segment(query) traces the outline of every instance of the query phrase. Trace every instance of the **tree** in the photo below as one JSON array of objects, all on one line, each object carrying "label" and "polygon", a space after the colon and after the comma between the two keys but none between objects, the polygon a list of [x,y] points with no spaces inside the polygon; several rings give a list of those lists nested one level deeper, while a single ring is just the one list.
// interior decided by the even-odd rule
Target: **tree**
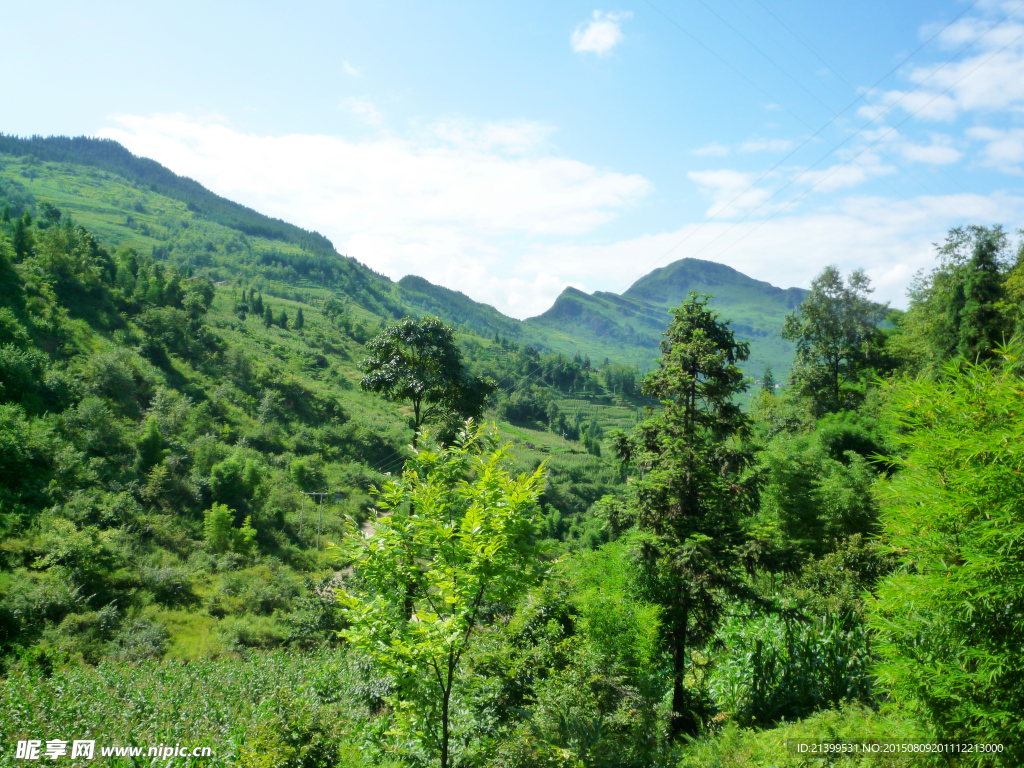
[{"label": "tree", "polygon": [[480,417],[488,397],[497,388],[490,379],[472,376],[465,370],[460,352],[455,342],[453,329],[435,317],[417,321],[406,316],[398,325],[388,327],[366,344],[371,355],[360,363],[364,374],[360,386],[365,391],[378,393],[395,400],[409,402],[413,408],[414,446],[422,426],[429,423],[445,423],[450,433],[453,421]]},{"label": "tree", "polygon": [[250,516],[246,517],[241,528],[234,528],[233,523],[235,512],[223,504],[215,504],[204,513],[204,535],[208,550],[214,553],[223,553],[230,550],[242,555],[250,555],[258,532],[252,525]]},{"label": "tree", "polygon": [[[480,429],[469,422],[450,448],[433,447],[415,452],[401,477],[384,485],[377,493],[379,511],[372,534],[364,536],[353,530],[347,541],[354,542],[353,565],[367,587],[364,593],[339,595],[351,627],[343,633],[351,644],[371,655],[393,679],[394,691],[390,698],[400,734],[414,738],[446,768],[452,764],[451,724],[463,656],[494,605],[512,605],[539,576],[542,565],[538,556],[538,499],[544,484],[543,466],[530,475],[511,477],[505,468],[509,456],[507,448],[485,450]],[[411,621],[407,615],[403,596],[413,592],[418,596]],[[473,481],[466,481],[472,467]]]},{"label": "tree", "polygon": [[215,500],[228,505],[237,510],[248,511],[261,489],[263,475],[257,462],[251,458],[243,458],[242,453],[237,453],[211,467],[210,490]]},{"label": "tree", "polygon": [[820,412],[831,412],[841,409],[849,398],[848,385],[858,381],[871,361],[871,350],[886,307],[871,301],[868,296],[872,291],[869,279],[862,270],[854,270],[845,283],[837,267],[828,266],[814,279],[810,292],[798,309],[786,317],[782,331],[782,337],[796,342],[796,357],[791,379],[803,395],[811,399]]},{"label": "tree", "polygon": [[255,290],[250,292],[252,312],[258,316],[264,316],[264,303],[261,294],[255,294]]},{"label": "tree", "polygon": [[282,329],[288,330],[288,316],[285,310],[283,308],[278,319],[278,323]]},{"label": "tree", "polygon": [[32,220],[30,214],[26,211],[23,216],[15,221],[12,234],[12,243],[15,253],[16,261],[22,261],[30,255],[34,246],[34,239],[31,229]]},{"label": "tree", "polygon": [[997,350],[1000,365],[950,362],[939,380],[921,378],[889,385],[888,411],[895,426],[891,439],[904,448],[892,461],[899,469],[881,491],[883,543],[902,558],[902,567],[876,588],[877,598],[869,602],[869,618],[877,636],[876,648],[880,655],[879,678],[897,698],[919,706],[939,740],[1000,742],[1008,749],[1002,758],[1007,766],[1024,764],[1024,648],[1024,474],[1024,412],[1022,406],[1021,347]]},{"label": "tree", "polygon": [[204,513],[204,533],[207,546],[210,551],[216,553],[221,553],[230,549],[232,539],[234,512],[225,505],[216,503]]},{"label": "tree", "polygon": [[168,452],[164,448],[164,443],[157,420],[152,416],[147,419],[143,436],[139,443],[139,466],[142,471],[147,471],[162,461]]},{"label": "tree", "polygon": [[980,231],[975,239],[971,260],[967,266],[963,287],[963,302],[960,312],[957,354],[970,360],[989,357],[994,354],[996,346],[1006,341],[1001,315],[997,307],[1003,296],[1003,279],[999,257],[1005,246],[1005,235],[999,227]]},{"label": "tree", "polygon": [[[909,369],[940,373],[945,362],[959,355],[971,360],[994,358],[994,348],[1012,334],[1020,304],[1015,286],[1019,278],[1009,256],[1008,237],[1001,227],[969,226],[951,229],[942,245],[937,248],[938,266],[929,273],[917,275],[909,290],[910,306],[900,321],[896,332],[887,339],[886,346],[896,357],[909,360]],[[1017,265],[1021,265],[1021,256],[1018,252]]]},{"label": "tree", "polygon": [[773,372],[770,363],[766,363],[761,379],[761,391],[768,394],[774,394],[775,390],[775,381]]},{"label": "tree", "polygon": [[304,325],[304,315],[301,306],[297,311],[294,323],[294,328],[297,330],[301,330]]},{"label": "tree", "polygon": [[719,596],[722,591],[742,592],[737,551],[741,538],[737,516],[749,499],[738,478],[743,463],[725,440],[745,426],[745,417],[732,398],[747,388],[738,364],[749,357],[749,345],[736,340],[733,332],[708,305],[708,296],[692,294],[674,313],[661,345],[663,356],[658,369],[645,377],[643,393],[660,399],[664,410],[640,423],[631,437],[612,436],[621,460],[640,464],[645,470],[641,479],[629,485],[631,498],[627,514],[636,529],[632,536],[640,586],[647,597],[663,607],[664,629],[673,660],[673,733],[696,730],[689,693],[684,684],[688,652],[703,645],[712,635],[722,610]]},{"label": "tree", "polygon": [[274,323],[274,317],[271,308],[268,303],[265,307],[263,314],[263,323],[265,327],[270,328]]},{"label": "tree", "polygon": [[54,205],[46,201],[41,201],[38,205],[40,213],[40,219],[39,224],[40,228],[46,228],[58,224],[62,217],[62,212]]}]

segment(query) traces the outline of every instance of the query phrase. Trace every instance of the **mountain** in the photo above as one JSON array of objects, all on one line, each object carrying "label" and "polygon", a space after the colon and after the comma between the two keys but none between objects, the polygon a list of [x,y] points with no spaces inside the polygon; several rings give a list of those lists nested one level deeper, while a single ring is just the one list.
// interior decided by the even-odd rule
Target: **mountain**
[{"label": "mountain", "polygon": [[547,312],[524,323],[531,328],[575,339],[581,349],[600,347],[610,352],[612,356],[641,363],[657,357],[660,339],[670,317],[670,310],[680,304],[691,291],[712,296],[711,304],[733,323],[739,337],[751,344],[751,356],[744,368],[753,375],[759,375],[767,364],[772,364],[777,378],[784,377],[791,365],[794,347],[779,335],[784,317],[803,301],[807,291],[797,288],[782,289],[749,277],[726,265],[686,257],[639,279],[621,295],[607,292],[584,293],[574,288],[566,288]]},{"label": "mountain", "polygon": [[386,320],[430,314],[489,338],[498,336],[548,352],[585,355],[597,362],[607,358],[649,369],[658,355],[658,345],[672,309],[692,291],[714,295],[712,304],[734,323],[739,336],[751,343],[752,353],[745,370],[756,377],[769,362],[780,379],[790,370],[793,347],[779,336],[783,317],[801,302],[806,292],[798,288],[783,289],[748,277],[725,265],[685,258],[642,277],[621,295],[608,292],[586,293],[567,287],[547,312],[523,322],[506,316],[494,308],[412,274],[394,282],[349,257],[339,254],[328,239],[220,197],[193,180],[177,175],[153,160],[137,157],[113,140],[84,138],[0,136],[0,191],[19,215],[19,199],[44,200],[67,212],[113,247],[128,247],[219,282],[245,282],[282,298],[320,300],[331,294]]},{"label": "mountain", "polygon": [[43,161],[76,164],[116,174],[133,184],[186,204],[187,208],[215,222],[247,234],[295,244],[315,253],[332,253],[336,250],[330,240],[316,232],[309,232],[291,224],[264,215],[213,193],[192,179],[177,175],[152,159],[137,157],[114,140],[83,137],[39,137],[22,138],[0,134],[0,153],[30,158],[33,164]]},{"label": "mountain", "polygon": [[[193,658],[335,641],[333,586],[338,561],[320,546],[347,535],[346,518],[373,520],[375,501],[368,491],[402,468],[411,438],[408,407],[359,388],[365,343],[384,324],[407,314],[440,313],[462,326],[457,336],[468,366],[499,383],[486,419],[496,425],[517,475],[545,464],[544,531],[547,538],[597,544],[607,527],[593,505],[623,484],[621,469],[601,441],[609,431],[634,427],[644,400],[636,396],[634,379],[520,345],[475,334],[467,323],[495,322],[504,336],[523,325],[457,293],[409,279],[398,285],[354,260],[317,245],[317,237],[215,197],[182,199],[173,177],[165,186],[95,163],[75,162],[74,150],[96,146],[74,141],[46,160],[45,139],[30,154],[0,153],[0,677],[27,648],[45,659]],[[300,492],[332,491],[315,505]],[[97,158],[123,157],[103,144]]]}]

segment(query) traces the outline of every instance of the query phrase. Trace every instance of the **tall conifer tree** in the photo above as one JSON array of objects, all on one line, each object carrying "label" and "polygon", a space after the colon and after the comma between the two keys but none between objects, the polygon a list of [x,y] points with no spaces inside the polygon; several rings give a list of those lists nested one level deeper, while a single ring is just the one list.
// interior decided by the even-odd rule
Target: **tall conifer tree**
[{"label": "tall conifer tree", "polygon": [[698,726],[684,680],[691,651],[702,647],[712,635],[722,612],[721,594],[743,592],[737,550],[742,538],[737,517],[748,499],[739,478],[742,458],[729,447],[728,438],[745,427],[745,417],[732,398],[746,389],[746,382],[737,364],[748,358],[749,349],[708,305],[708,296],[693,294],[676,310],[661,346],[663,355],[659,368],[644,379],[643,392],[662,401],[663,411],[641,423],[630,437],[612,437],[621,459],[642,465],[643,478],[631,485],[632,498],[628,514],[636,530],[634,537],[639,582],[649,598],[663,607],[665,632],[673,661],[673,733],[694,732]]}]

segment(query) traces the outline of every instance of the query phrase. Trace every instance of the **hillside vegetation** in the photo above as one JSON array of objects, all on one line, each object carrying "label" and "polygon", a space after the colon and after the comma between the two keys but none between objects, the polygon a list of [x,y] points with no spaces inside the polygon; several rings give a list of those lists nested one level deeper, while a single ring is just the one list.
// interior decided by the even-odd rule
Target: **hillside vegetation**
[{"label": "hillside vegetation", "polygon": [[784,314],[798,305],[805,292],[799,289],[783,290],[751,279],[724,265],[684,258],[641,278],[621,296],[600,292],[590,296],[569,287],[546,313],[523,322],[504,316],[494,308],[416,276],[407,276],[395,284],[352,259],[340,256],[326,238],[264,215],[213,194],[192,180],[178,176],[153,161],[136,157],[112,140],[55,137],[24,139],[0,135],[0,177],[16,182],[28,192],[58,205],[113,246],[127,245],[216,280],[261,279],[293,288],[319,288],[350,297],[369,311],[387,317],[436,315],[490,339],[495,334],[546,352],[586,355],[595,360],[608,358],[649,370],[658,356],[658,346],[671,309],[693,291],[710,294],[753,348],[746,372],[758,378],[768,364],[780,375],[788,374],[794,347],[779,337]]},{"label": "hillside vegetation", "polygon": [[[138,653],[187,657],[309,641],[294,624],[335,570],[314,545],[338,539],[346,515],[363,522],[371,502],[367,490],[401,468],[412,435],[404,408],[359,391],[359,361],[366,355],[363,345],[389,319],[359,305],[380,309],[375,296],[356,286],[352,294],[292,290],[267,278],[260,259],[270,241],[248,239],[152,192],[138,192],[123,179],[106,178],[75,187],[43,166],[33,188],[65,192],[42,201],[17,181],[3,180],[2,344],[3,456],[3,650],[31,649],[95,661],[118,652],[135,632],[151,643]],[[635,374],[624,368],[609,394],[606,376],[575,361],[466,333],[459,337],[469,364],[500,385],[490,418],[500,420],[518,466],[528,470],[547,460],[550,479],[543,503],[550,537],[597,543],[603,534],[586,515],[595,501],[621,484],[620,470],[599,448],[605,430],[635,424],[638,410]],[[263,293],[238,278],[223,286],[189,273],[191,252],[218,278],[235,263],[242,273],[253,258],[258,283],[284,296]],[[212,550],[207,546],[212,514],[224,504],[232,513],[225,525],[250,537],[244,546],[227,537]],[[163,260],[139,252],[160,220],[168,223],[170,245],[150,246]],[[80,215],[122,239],[116,251],[75,218]],[[301,491],[329,491],[322,518],[318,503]],[[73,213],[61,208],[71,189],[78,204]],[[82,202],[91,191],[99,201],[89,209]],[[356,280],[372,272],[355,267]],[[264,596],[250,605],[251,589]]]},{"label": "hillside vegetation", "polygon": [[[567,294],[573,302],[621,302],[636,334],[663,315],[657,365],[640,377],[640,360],[527,341],[533,322],[512,325],[461,296],[410,278],[394,284],[292,227],[244,231],[260,214],[179,197],[192,188],[116,170],[116,148],[88,163],[73,160],[83,144],[42,141],[54,154],[0,156],[0,765],[24,765],[11,748],[34,739],[95,739],[98,746],[209,745],[214,757],[180,758],[185,765],[622,768],[647,766],[1021,765],[1024,734],[1020,640],[1024,635],[1024,385],[1024,254],[998,226],[952,230],[903,314],[874,304],[865,274],[825,268],[805,295],[782,291],[702,262],[677,262],[620,297]],[[750,383],[751,333],[786,308],[776,334],[794,349],[789,376]],[[983,745],[969,753],[801,754],[793,741],[848,744],[876,741]],[[725,307],[687,288],[697,283],[736,302]]]}]

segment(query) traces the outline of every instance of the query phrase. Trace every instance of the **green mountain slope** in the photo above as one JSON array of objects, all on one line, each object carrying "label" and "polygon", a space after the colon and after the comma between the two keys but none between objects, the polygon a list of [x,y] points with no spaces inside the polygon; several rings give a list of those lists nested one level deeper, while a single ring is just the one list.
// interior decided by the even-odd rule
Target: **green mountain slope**
[{"label": "green mountain slope", "polygon": [[522,342],[524,328],[521,322],[513,318],[507,317],[491,306],[474,301],[462,293],[432,283],[421,277],[410,275],[402,278],[397,284],[402,302],[422,313],[442,317],[452,323],[464,326],[483,336],[492,337],[496,333]]},{"label": "green mountain slope", "polygon": [[178,175],[151,159],[137,157],[113,140],[82,137],[40,137],[22,138],[0,134],[0,153],[30,158],[34,162],[44,161],[81,165],[115,174],[134,184],[186,204],[187,208],[214,222],[250,235],[291,243],[316,253],[334,253],[334,246],[327,238],[315,232],[309,232],[286,222],[266,216],[211,192],[194,180]]},{"label": "green mountain slope", "polygon": [[682,259],[642,277],[621,295],[605,292],[589,294],[567,287],[548,311],[537,317],[528,319],[525,324],[536,330],[576,340],[581,349],[603,349],[605,355],[642,364],[658,355],[658,346],[672,308],[678,306],[690,291],[714,296],[712,304],[731,320],[739,337],[751,343],[751,357],[745,367],[750,374],[759,376],[766,364],[771,364],[778,378],[784,377],[791,366],[793,347],[779,335],[785,315],[797,307],[807,293],[799,288],[782,289],[751,278],[726,265],[694,259]]},{"label": "green mountain slope", "polygon": [[[367,491],[401,469],[410,439],[407,407],[361,391],[357,385],[366,341],[381,325],[406,310],[398,286],[338,254],[323,262],[335,271],[321,283],[291,267],[312,256],[299,245],[247,235],[186,208],[186,204],[94,167],[0,155],[0,674],[26,648],[47,658],[130,659],[165,656],[196,658],[286,645],[298,648],[333,641],[335,562],[322,545],[343,537],[346,514],[366,521],[374,503]],[[493,376],[503,388],[486,420],[496,422],[518,473],[547,462],[543,530],[550,538],[592,547],[602,539],[602,521],[591,510],[599,499],[622,485],[621,471],[600,445],[606,430],[635,425],[638,402],[627,388],[607,392],[604,375],[573,359],[542,358],[535,349],[462,331],[458,338],[472,367]],[[334,491],[316,515],[305,491]],[[260,303],[270,310],[271,323],[255,309]],[[218,284],[188,271],[224,278]]]},{"label": "green mountain slope", "polygon": [[245,283],[271,294],[298,301],[321,302],[334,297],[387,321],[407,315],[433,315],[487,338],[497,335],[540,350],[634,364],[645,370],[652,365],[671,308],[678,305],[691,290],[714,295],[714,303],[735,324],[741,338],[751,342],[752,352],[746,371],[757,377],[769,362],[780,379],[789,370],[793,352],[791,345],[778,337],[784,315],[802,301],[804,290],[780,289],[713,262],[685,259],[653,271],[620,295],[600,291],[591,295],[568,287],[546,313],[521,322],[464,295],[411,274],[396,283],[336,251],[327,238],[264,215],[212,193],[193,180],[179,176],[154,161],[135,156],[111,140],[57,137],[24,139],[0,134],[0,184],[14,215],[21,215],[21,199],[47,201],[70,214],[112,248],[130,247],[181,270],[222,282]]}]

